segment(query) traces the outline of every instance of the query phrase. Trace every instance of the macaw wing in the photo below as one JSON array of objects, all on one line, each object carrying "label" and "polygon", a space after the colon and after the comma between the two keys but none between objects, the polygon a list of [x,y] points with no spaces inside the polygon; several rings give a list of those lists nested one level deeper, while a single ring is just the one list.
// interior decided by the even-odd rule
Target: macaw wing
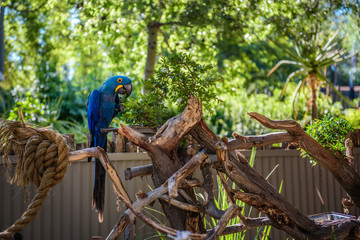
[{"label": "macaw wing", "polygon": [[90,95],[88,100],[87,109],[87,113],[88,127],[91,135],[92,135],[96,132],[95,131],[96,124],[98,124],[100,120],[100,98],[101,94],[99,90],[95,89]]},{"label": "macaw wing", "polygon": [[[99,90],[95,89],[90,95],[88,99],[87,108],[87,114],[88,126],[90,134],[90,141],[88,145],[88,147],[94,147],[95,145],[95,132],[97,127],[96,127],[100,120],[100,98],[101,94]],[[90,162],[92,158],[90,156],[87,161]]]}]

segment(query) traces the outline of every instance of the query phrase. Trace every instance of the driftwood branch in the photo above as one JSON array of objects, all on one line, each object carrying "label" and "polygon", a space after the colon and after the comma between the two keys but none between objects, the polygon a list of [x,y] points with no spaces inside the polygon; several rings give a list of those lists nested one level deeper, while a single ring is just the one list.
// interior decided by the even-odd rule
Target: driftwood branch
[{"label": "driftwood branch", "polygon": [[203,187],[208,196],[207,207],[206,205],[205,211],[206,211],[208,215],[217,219],[220,219],[221,217],[224,213],[225,212],[219,209],[218,209],[216,205],[214,200],[213,189],[213,176],[210,168],[210,164],[209,163],[205,163],[201,166],[202,176],[203,174],[204,183]]},{"label": "driftwood branch", "polygon": [[202,116],[202,104],[197,97],[190,97],[187,106],[181,114],[168,120],[158,131],[152,138],[152,144],[161,148],[166,152],[172,151],[178,144],[181,139],[201,120]]},{"label": "driftwood branch", "polygon": [[152,174],[153,169],[152,164],[147,164],[149,165],[140,166],[129,168],[128,168],[124,170],[125,180],[131,180],[131,179],[136,177],[149,175]]},{"label": "driftwood branch", "polygon": [[[228,150],[226,142],[220,143],[219,145],[219,138],[211,132],[205,122],[200,121],[190,133],[195,139],[209,153],[216,153],[224,166],[220,166],[219,171],[224,171],[229,178],[241,189],[245,192],[261,195],[264,195],[268,198],[264,199],[274,206],[276,206],[277,211],[270,212],[268,216],[272,223],[272,225],[286,232],[293,237],[298,238],[305,238],[309,236],[307,233],[303,232],[303,229],[307,229],[307,231],[312,232],[316,231],[317,227],[315,223],[302,214],[282,197],[262,176],[249,166],[247,159],[238,159],[234,152]],[[288,220],[285,219],[278,218],[278,213],[286,213]],[[288,221],[293,223],[291,227],[286,225]]]},{"label": "driftwood branch", "polygon": [[182,202],[179,201],[166,195],[162,195],[160,198],[160,199],[165,201],[176,207],[187,211],[196,212],[200,213],[203,212],[203,208],[201,206],[197,206],[190,204]]},{"label": "driftwood branch", "polygon": [[[177,148],[178,144],[193,127],[201,120],[202,114],[202,103],[195,97],[190,97],[187,106],[182,113],[168,120],[152,137],[148,137],[140,133],[135,130],[123,125],[116,131],[128,139],[133,143],[146,150],[152,160],[152,177],[155,187],[158,187],[162,185],[177,171],[185,164],[177,155],[175,148]],[[171,226],[177,229],[185,229],[186,221],[186,212],[176,208],[163,201],[160,201],[164,212],[168,219]],[[180,195],[178,201],[183,201]],[[190,197],[195,198],[195,195]]]},{"label": "driftwood branch", "polygon": [[345,141],[346,154],[348,162],[351,167],[354,167],[354,160],[355,156],[354,151],[354,144],[350,138],[347,138]]},{"label": "driftwood branch", "polygon": [[69,161],[76,161],[81,160],[88,157],[94,157],[98,158],[104,167],[108,174],[114,184],[116,190],[117,190],[118,194],[124,198],[124,201],[131,203],[131,200],[122,183],[119,176],[110,161],[107,154],[106,153],[102,148],[98,147],[92,147],[94,148],[89,148],[75,151],[69,153]]},{"label": "driftwood branch", "polygon": [[280,129],[285,130],[292,136],[294,136],[295,140],[300,146],[303,149],[321,165],[331,172],[336,179],[343,187],[347,192],[357,207],[360,208],[360,175],[355,170],[349,163],[347,159],[345,159],[341,156],[336,155],[332,152],[327,150],[317,142],[303,130],[299,123],[293,120],[287,120],[277,121],[271,120],[260,114],[256,113],[248,113],[250,116],[258,121],[264,126],[273,129]]},{"label": "driftwood branch", "polygon": [[227,224],[231,219],[237,216],[241,215],[242,208],[240,206],[236,205],[231,205],[225,212],[214,229],[213,233],[207,238],[207,240],[211,240],[215,239],[224,231]]},{"label": "driftwood branch", "polygon": [[[168,227],[166,227],[156,223],[141,213],[142,209],[157,199],[161,199],[168,191],[167,183],[164,185],[146,194],[146,198],[140,198],[132,204],[129,205],[125,204],[129,209],[124,212],[121,216],[118,222],[114,227],[106,239],[114,239],[122,232],[126,229],[126,227],[134,221],[136,216],[143,220],[147,224],[160,231],[167,234],[176,235],[176,230]],[[204,234],[191,234],[191,239],[204,239],[206,235]],[[181,205],[184,206],[189,207],[189,205]],[[187,184],[193,185],[191,182]],[[178,202],[174,203],[178,205]]]},{"label": "driftwood branch", "polygon": [[206,154],[202,152],[201,152],[196,155],[181,168],[169,178],[168,182],[169,192],[169,196],[175,199],[178,195],[178,191],[177,190],[180,183],[188,176],[196,170],[196,168],[200,166],[203,161],[207,158]]},{"label": "driftwood branch", "polygon": [[[232,234],[248,230],[255,228],[272,225],[271,224],[271,221],[266,217],[263,217],[259,218],[250,218],[245,221],[246,222],[241,222],[241,223],[228,226],[224,229],[220,235],[221,236],[225,235]],[[214,231],[213,230],[209,230],[210,234]]]},{"label": "driftwood branch", "polygon": [[295,141],[295,137],[287,133],[279,132],[275,133],[271,133],[262,135],[252,136],[243,136],[236,134],[238,133],[233,133],[234,140],[229,141],[228,148],[229,150],[244,149],[250,149],[254,147],[259,147],[277,143],[289,142],[290,143]]}]

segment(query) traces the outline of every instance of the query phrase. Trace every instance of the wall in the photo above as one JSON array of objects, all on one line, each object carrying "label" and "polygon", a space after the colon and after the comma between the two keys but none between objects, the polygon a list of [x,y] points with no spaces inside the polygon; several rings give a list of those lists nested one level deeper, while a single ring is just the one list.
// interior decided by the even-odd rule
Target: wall
[{"label": "wall", "polygon": [[[116,201],[109,178],[107,178],[104,221],[100,225],[97,220],[97,214],[91,208],[91,201],[93,181],[94,162],[81,161],[70,165],[63,181],[55,187],[48,197],[35,220],[22,232],[24,239],[69,239],[89,239],[97,235],[105,237],[116,223],[121,213],[116,211]],[[299,157],[299,152],[295,150],[258,150],[256,156],[254,168],[265,177],[277,166],[268,181],[277,189],[283,179],[282,195],[304,214],[312,214],[327,211],[342,212],[341,199],[347,195],[329,173],[317,165],[312,167],[308,160]],[[28,204],[25,200],[27,195],[24,189],[10,185],[6,180],[4,168],[0,168],[0,187],[1,191],[0,204],[0,230],[4,229],[15,221],[25,210]],[[150,164],[151,160],[146,153],[114,153],[109,155],[114,166],[117,170],[131,198],[135,200],[135,193],[141,190],[148,192],[152,186],[151,177],[136,178],[130,181],[124,181],[123,170],[129,167]],[[160,239],[155,231],[138,220],[137,225],[137,239]],[[273,228],[271,231],[272,239],[284,239],[286,235]],[[164,217],[148,208],[146,211],[161,222],[165,222]],[[316,185],[325,203],[325,209],[323,209],[316,191]],[[253,239],[254,231],[246,233],[248,239]],[[34,194],[34,188],[28,188],[30,199]],[[359,216],[360,212],[351,210],[350,214]],[[250,156],[251,151],[242,151],[246,157]],[[157,201],[152,208],[159,209]],[[358,157],[360,152],[358,148],[356,152]],[[122,205],[121,211],[125,210]]]}]

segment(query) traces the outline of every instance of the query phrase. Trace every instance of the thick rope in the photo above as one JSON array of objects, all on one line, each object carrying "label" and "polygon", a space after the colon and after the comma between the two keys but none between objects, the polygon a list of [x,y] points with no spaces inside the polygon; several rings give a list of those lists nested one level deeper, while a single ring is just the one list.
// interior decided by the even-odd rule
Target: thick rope
[{"label": "thick rope", "polygon": [[15,174],[10,183],[15,183],[19,186],[25,186],[32,182],[37,186],[37,191],[27,209],[23,214],[12,226],[0,233],[0,239],[11,239],[15,233],[22,231],[36,216],[51,189],[63,179],[67,169],[69,148],[65,140],[62,135],[50,129],[44,128],[39,129],[33,128],[21,122],[0,121],[0,153],[3,152],[3,158],[8,160],[8,156],[10,149],[15,148],[20,156],[16,167]]}]

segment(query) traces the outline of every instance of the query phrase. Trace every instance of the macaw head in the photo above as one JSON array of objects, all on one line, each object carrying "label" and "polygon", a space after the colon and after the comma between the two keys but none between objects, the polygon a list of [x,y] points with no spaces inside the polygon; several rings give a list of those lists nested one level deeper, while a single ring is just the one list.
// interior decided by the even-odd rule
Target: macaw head
[{"label": "macaw head", "polygon": [[130,78],[129,78],[125,76],[121,76],[117,75],[119,76],[114,76],[107,79],[103,86],[106,90],[111,91],[114,93],[125,95],[125,97],[131,96],[130,95],[132,91],[132,86]]}]

